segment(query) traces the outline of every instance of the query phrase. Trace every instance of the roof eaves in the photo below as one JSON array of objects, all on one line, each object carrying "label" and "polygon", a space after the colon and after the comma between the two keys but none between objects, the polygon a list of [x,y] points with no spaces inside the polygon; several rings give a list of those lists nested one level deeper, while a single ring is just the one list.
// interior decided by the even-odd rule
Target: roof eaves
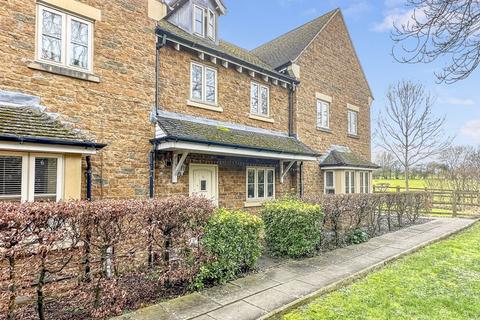
[{"label": "roof eaves", "polygon": [[268,70],[264,68],[258,66],[239,58],[221,51],[208,47],[196,42],[194,42],[178,35],[172,33],[163,29],[159,25],[156,28],[156,34],[159,36],[167,35],[167,39],[174,42],[178,42],[182,45],[190,48],[194,50],[200,50],[209,54],[209,53],[219,57],[228,59],[235,63],[260,72],[270,76],[292,84],[299,84],[300,81],[291,77],[285,75],[272,70]]},{"label": "roof eaves", "polygon": [[49,144],[56,145],[73,146],[90,148],[94,148],[98,150],[102,149],[108,145],[106,144],[101,144],[88,141],[63,140],[61,139],[53,139],[37,137],[23,137],[7,135],[0,135],[0,141],[6,141],[24,143],[30,143]]},{"label": "roof eaves", "polygon": [[249,146],[237,144],[233,144],[211,141],[201,139],[197,139],[181,137],[173,136],[167,136],[151,140],[151,144],[156,143],[173,141],[177,141],[199,143],[203,143],[203,144],[219,146],[235,148],[239,148],[258,151],[264,151],[275,152],[281,154],[290,154],[306,156],[318,157],[319,155],[313,152],[309,153],[305,152],[304,153],[300,152],[287,152],[281,151],[274,149],[264,148]]}]

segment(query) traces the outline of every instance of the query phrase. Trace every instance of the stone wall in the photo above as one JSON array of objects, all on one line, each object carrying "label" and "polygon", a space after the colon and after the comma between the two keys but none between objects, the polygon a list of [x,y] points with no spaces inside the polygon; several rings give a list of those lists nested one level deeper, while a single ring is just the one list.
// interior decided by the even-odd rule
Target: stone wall
[{"label": "stone wall", "polygon": [[[371,158],[370,106],[369,99],[371,94],[353,47],[346,26],[339,12],[300,57],[297,63],[300,65],[300,78],[301,82],[296,93],[296,131],[300,140],[323,155],[332,145],[341,145],[349,147],[352,151],[367,159]],[[316,92],[332,97],[332,102],[330,108],[330,133],[317,129],[316,120]],[[318,163],[305,163],[305,195],[309,196],[323,191],[323,178]],[[347,132],[347,104],[355,105],[360,109],[358,123],[358,137],[350,137]]]}]

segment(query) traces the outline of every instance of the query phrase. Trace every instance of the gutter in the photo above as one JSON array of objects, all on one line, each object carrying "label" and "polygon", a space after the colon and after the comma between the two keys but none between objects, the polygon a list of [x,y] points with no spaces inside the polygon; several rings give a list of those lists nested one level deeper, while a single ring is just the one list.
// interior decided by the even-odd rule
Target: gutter
[{"label": "gutter", "polygon": [[198,139],[193,139],[181,137],[169,136],[168,137],[164,137],[156,139],[149,141],[153,144],[159,144],[162,142],[179,142],[179,141],[195,143],[201,143],[209,145],[228,147],[239,149],[248,149],[258,151],[262,151],[275,152],[281,154],[287,154],[307,156],[315,157],[319,157],[319,154],[312,153],[290,152],[285,152],[277,150],[272,149],[268,149],[256,147],[226,143],[222,143],[209,141]]},{"label": "gutter", "polygon": [[166,36],[169,40],[180,43],[183,46],[202,51],[208,54],[214,55],[222,59],[228,60],[235,64],[241,65],[265,74],[273,78],[276,78],[289,83],[294,84],[299,84],[299,81],[290,77],[263,68],[250,63],[238,58],[225,53],[205,46],[196,42],[191,41],[165,30],[158,26],[157,25],[155,33],[159,36]]},{"label": "gutter", "polygon": [[91,142],[76,141],[55,139],[28,137],[3,136],[0,136],[0,141],[7,141],[23,143],[30,143],[49,144],[54,145],[75,146],[89,148],[94,148],[98,150],[102,149],[108,145],[106,144],[102,144]]}]

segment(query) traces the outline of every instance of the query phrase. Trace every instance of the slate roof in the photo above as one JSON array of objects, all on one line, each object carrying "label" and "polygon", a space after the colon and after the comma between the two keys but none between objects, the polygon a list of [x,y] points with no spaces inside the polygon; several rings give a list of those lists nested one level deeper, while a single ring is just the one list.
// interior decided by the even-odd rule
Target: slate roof
[{"label": "slate roof", "polygon": [[82,146],[100,148],[105,145],[97,144],[84,138],[78,133],[71,129],[67,128],[64,124],[38,109],[30,107],[12,106],[4,106],[0,105],[0,140],[9,141],[37,142],[39,143]]},{"label": "slate roof", "polygon": [[270,65],[261,60],[258,56],[247,50],[223,40],[219,40],[218,46],[215,42],[195,36],[165,20],[159,20],[157,28],[157,34],[161,36],[164,34],[169,38],[176,40],[180,39],[195,47],[217,55],[220,57],[231,58],[235,62],[242,62],[253,67],[255,67],[264,72],[272,75],[289,82],[297,82],[296,80],[284,74],[278,72]]},{"label": "slate roof", "polygon": [[378,169],[379,166],[369,161],[364,159],[358,155],[352,152],[343,152],[336,150],[332,150],[329,154],[321,163],[320,165],[322,168],[335,167],[350,167],[359,168]]},{"label": "slate roof", "polygon": [[305,24],[251,51],[254,54],[262,60],[275,68],[278,68],[288,63],[297,59],[302,52],[319,33],[328,22],[339,10],[336,9]]},{"label": "slate roof", "polygon": [[261,151],[268,151],[292,154],[315,156],[318,155],[304,144],[295,138],[284,134],[271,134],[255,132],[249,130],[245,130],[230,128],[223,126],[196,122],[182,119],[165,117],[158,117],[158,123],[165,136],[156,140],[159,141],[174,141],[194,142],[210,144],[221,146],[251,149]]}]

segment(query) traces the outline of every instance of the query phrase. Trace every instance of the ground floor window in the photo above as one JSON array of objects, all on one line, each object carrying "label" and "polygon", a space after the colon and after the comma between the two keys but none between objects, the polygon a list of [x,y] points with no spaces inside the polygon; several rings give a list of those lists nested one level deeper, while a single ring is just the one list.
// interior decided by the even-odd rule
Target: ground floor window
[{"label": "ground floor window", "polygon": [[360,193],[370,193],[370,173],[368,172],[360,172]]},{"label": "ground floor window", "polygon": [[247,200],[250,201],[262,200],[275,199],[275,168],[247,168]]},{"label": "ground floor window", "polygon": [[60,201],[62,197],[63,161],[63,157],[59,155],[24,153],[8,153],[0,152],[0,201]]},{"label": "ground floor window", "polygon": [[325,185],[325,193],[328,194],[335,194],[335,172],[333,171],[326,171],[324,175]]},{"label": "ground floor window", "polygon": [[355,193],[355,171],[346,171],[345,174],[345,193],[347,194],[351,194]]}]

